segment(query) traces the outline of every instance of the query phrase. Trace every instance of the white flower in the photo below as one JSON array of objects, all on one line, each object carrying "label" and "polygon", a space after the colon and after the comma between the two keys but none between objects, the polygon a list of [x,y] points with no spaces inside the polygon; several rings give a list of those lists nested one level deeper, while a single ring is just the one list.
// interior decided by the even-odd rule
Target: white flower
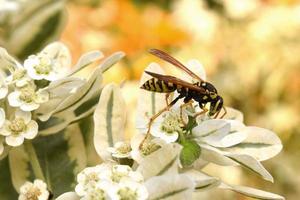
[{"label": "white flower", "polygon": [[32,81],[33,80],[29,77],[28,76],[26,70],[21,66],[17,66],[15,70],[13,71],[11,75],[6,78],[6,79],[7,84],[14,84],[18,87],[23,87],[27,85],[28,83]]},{"label": "white flower", "polygon": [[37,135],[38,131],[38,125],[36,121],[31,120],[31,113],[29,112],[25,112],[21,110],[16,110],[14,118],[11,120],[5,120],[3,127],[0,130],[0,135],[6,136],[5,140],[8,145],[13,146],[17,146],[21,145],[24,141],[24,138],[28,139],[32,139]]},{"label": "white flower", "polygon": [[8,99],[10,106],[15,107],[19,107],[21,110],[26,111],[31,111],[35,110],[39,108],[40,104],[47,102],[49,99],[49,94],[48,92],[44,90],[39,90],[37,91],[36,92],[34,87],[29,85],[25,87],[20,89],[13,92],[8,95]]},{"label": "white flower", "polygon": [[54,59],[50,57],[45,53],[41,53],[37,55],[32,55],[27,58],[24,62],[24,67],[27,71],[28,74],[32,79],[36,80],[40,80],[44,79],[50,81],[58,80],[60,78],[65,74],[65,69],[61,67],[61,65]]},{"label": "white flower", "polygon": [[110,170],[111,168],[110,166],[105,164],[101,164],[94,167],[90,167],[86,168],[77,175],[77,181],[78,183],[75,188],[76,193],[80,196],[85,196],[90,188],[94,188],[100,181],[101,177],[100,177],[103,172],[107,170]]},{"label": "white flower", "polygon": [[142,182],[143,181],[143,177],[141,173],[136,171],[134,171],[127,165],[114,165],[110,170],[106,170],[101,173],[101,179],[108,180],[109,180],[115,183],[119,183],[122,180],[130,180],[138,182]]},{"label": "white flower", "polygon": [[142,159],[154,152],[160,148],[165,144],[166,144],[164,141],[158,138],[153,138],[155,139],[145,141],[141,148],[140,147],[141,142],[142,142],[145,137],[145,135],[143,134],[138,134],[134,136],[133,136],[131,140],[131,145],[132,149],[131,154],[132,159],[134,159],[137,163],[141,163]]},{"label": "white flower", "polygon": [[111,187],[113,187],[110,182],[103,180],[101,182],[97,183],[94,187],[88,188],[87,192],[86,193],[80,200],[103,200],[110,199],[108,195],[108,191],[109,191]]},{"label": "white flower", "polygon": [[5,112],[3,108],[0,108],[0,129],[2,127],[5,121]]},{"label": "white flower", "polygon": [[129,144],[125,142],[118,142],[116,143],[115,143],[114,147],[109,147],[108,150],[112,155],[112,157],[117,158],[126,158],[130,157],[132,148],[131,148],[130,144]]},{"label": "white flower", "polygon": [[8,87],[4,80],[4,79],[0,74],[0,100],[6,97],[7,93],[8,93]]},{"label": "white flower", "polygon": [[42,180],[36,179],[33,183],[29,182],[27,182],[23,185],[21,186],[20,190],[20,194],[18,200],[48,200],[49,196],[49,192],[47,189],[47,185]]},{"label": "white flower", "polygon": [[184,131],[182,127],[184,126],[184,125],[180,116],[180,113],[175,110],[171,110],[164,113],[159,116],[153,123],[151,129],[151,135],[160,138],[166,142],[167,143],[175,142],[178,138],[180,132],[181,133]]},{"label": "white flower", "polygon": [[146,200],[148,197],[148,192],[146,188],[143,184],[132,181],[131,181],[125,180],[127,181],[122,181],[116,186],[111,188],[109,192],[111,199],[116,200]]}]

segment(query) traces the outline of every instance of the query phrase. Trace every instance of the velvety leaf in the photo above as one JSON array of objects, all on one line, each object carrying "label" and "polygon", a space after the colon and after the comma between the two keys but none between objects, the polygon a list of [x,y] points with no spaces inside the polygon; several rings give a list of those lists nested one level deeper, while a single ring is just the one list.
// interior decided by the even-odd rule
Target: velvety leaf
[{"label": "velvety leaf", "polygon": [[144,178],[147,179],[154,176],[159,176],[165,174],[173,174],[177,173],[178,163],[178,158],[181,147],[179,144],[173,143],[175,144],[169,143],[171,144],[166,144],[156,151],[145,157],[141,162],[137,169],[137,171],[141,172]]},{"label": "velvety leaf", "polygon": [[248,127],[242,132],[246,132],[247,138],[242,142],[232,147],[226,149],[227,153],[228,152],[239,154],[244,154],[249,155],[260,161],[263,161],[271,158],[278,154],[281,151],[282,147],[281,141],[277,135],[271,131],[263,128],[255,127]]},{"label": "velvety leaf", "polygon": [[200,144],[201,149],[201,153],[200,158],[206,161],[210,162],[223,166],[233,166],[238,164],[231,159],[225,156],[224,157],[224,152],[221,151],[216,148],[210,146],[205,144]]},{"label": "velvety leaf", "polygon": [[241,186],[230,185],[228,184],[222,183],[220,186],[221,189],[225,189],[234,191],[247,196],[254,198],[266,200],[284,200],[285,198],[279,195],[272,193],[264,191],[249,187]]},{"label": "velvety leaf", "polygon": [[229,155],[225,155],[230,158],[244,167],[252,171],[252,172],[256,173],[266,180],[273,182],[273,178],[269,172],[265,169],[261,163],[254,158],[248,155],[234,154],[227,154]]},{"label": "velvety leaf", "polygon": [[0,161],[0,195],[1,199],[13,200],[18,198],[18,195],[16,191],[13,186],[13,184],[11,180],[11,174],[9,164],[8,157],[7,157]]},{"label": "velvety leaf", "polygon": [[13,185],[15,189],[15,190],[19,192],[20,187],[27,181],[29,180],[30,172],[30,168],[29,170],[30,165],[30,161],[25,149],[23,145],[21,146],[12,148],[9,153],[9,164],[11,173],[11,177]]},{"label": "velvety leaf", "polygon": [[197,138],[198,137],[202,137],[202,138],[210,136],[220,138],[221,136],[221,138],[228,134],[230,130],[230,125],[226,120],[218,119],[211,119],[213,120],[208,120],[204,121],[194,128],[192,130],[193,135]]},{"label": "velvety leaf", "polygon": [[67,192],[61,195],[57,198],[55,199],[58,200],[80,200],[80,197],[74,192]]},{"label": "velvety leaf", "polygon": [[218,178],[209,176],[202,172],[192,169],[189,170],[184,172],[184,174],[188,176],[190,179],[194,181],[195,185],[195,191],[202,191],[208,189],[210,189],[216,187],[220,184],[220,180]]},{"label": "velvety leaf", "polygon": [[243,122],[244,118],[242,113],[239,111],[235,109],[228,107],[226,107],[227,113],[223,118],[223,119],[234,120],[241,122]]},{"label": "velvety leaf", "polygon": [[169,175],[157,176],[153,177],[146,181],[145,185],[149,193],[149,200],[176,200],[191,199],[195,184],[194,183],[188,176],[181,174],[182,175],[176,174],[171,174]]},{"label": "velvety leaf", "polygon": [[65,1],[47,1],[34,1],[30,6],[26,6],[30,9],[25,9],[20,12],[19,15],[15,15],[14,22],[11,26],[9,30],[11,30],[8,34],[10,35],[9,39],[5,41],[5,46],[9,51],[11,53],[15,55],[22,60],[26,58],[27,56],[35,53],[40,50],[47,44],[57,39],[60,34],[65,21],[66,16],[64,11]]},{"label": "velvety leaf", "polygon": [[55,59],[59,64],[62,67],[68,68],[71,67],[71,55],[69,50],[66,46],[66,45],[60,42],[53,42],[48,45],[40,52],[45,53],[46,53],[49,57]]},{"label": "velvety leaf", "polygon": [[37,155],[38,159],[48,186],[54,195],[56,197],[61,194],[65,192],[73,190],[74,185],[76,178],[77,173],[85,167],[86,159],[85,150],[83,144],[83,139],[81,135],[75,131],[80,131],[77,124],[68,126],[68,128],[56,134],[47,136],[40,137],[36,138],[33,142],[33,146]]},{"label": "velvety leaf", "polygon": [[116,142],[124,140],[124,130],[126,118],[126,106],[119,87],[114,84],[109,84],[103,88],[99,101],[94,114],[94,121],[95,127],[94,138],[94,142],[95,148],[99,156],[104,160],[110,158],[110,153],[106,151],[108,147],[113,147]]}]

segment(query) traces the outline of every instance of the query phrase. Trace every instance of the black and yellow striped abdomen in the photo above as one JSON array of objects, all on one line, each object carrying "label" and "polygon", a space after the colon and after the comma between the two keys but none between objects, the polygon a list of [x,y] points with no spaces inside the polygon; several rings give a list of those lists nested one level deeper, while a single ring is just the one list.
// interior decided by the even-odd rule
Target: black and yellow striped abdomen
[{"label": "black and yellow striped abdomen", "polygon": [[175,91],[177,87],[176,86],[175,84],[169,82],[165,82],[161,80],[159,80],[155,78],[152,78],[147,81],[141,86],[141,89],[144,89],[150,91],[164,93],[169,93]]}]

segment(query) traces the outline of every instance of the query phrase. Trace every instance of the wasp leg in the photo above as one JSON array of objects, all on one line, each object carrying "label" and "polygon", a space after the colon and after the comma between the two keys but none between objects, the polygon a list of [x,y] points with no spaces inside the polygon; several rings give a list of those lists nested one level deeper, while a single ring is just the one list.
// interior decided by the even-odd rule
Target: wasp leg
[{"label": "wasp leg", "polygon": [[150,136],[151,126],[154,120],[164,112],[170,109],[179,99],[183,97],[184,96],[180,95],[178,97],[174,99],[171,103],[157,113],[150,118],[148,125],[148,129],[146,135],[142,141],[139,146],[139,150],[140,149],[142,148],[144,143],[148,138]]},{"label": "wasp leg", "polygon": [[182,122],[184,125],[185,126],[188,124],[184,121],[183,116],[183,108],[188,106],[192,106],[193,100],[189,100],[189,101],[181,105],[180,106],[180,118]]},{"label": "wasp leg", "polygon": [[166,105],[168,106],[169,104],[168,100],[170,95],[170,93],[167,93],[165,96]]},{"label": "wasp leg", "polygon": [[223,105],[224,113],[220,118],[222,119],[227,113],[227,111],[225,107]]},{"label": "wasp leg", "polygon": [[199,116],[200,115],[205,114],[208,110],[208,109],[204,107],[202,108],[203,110],[199,112],[194,115],[195,118]]}]

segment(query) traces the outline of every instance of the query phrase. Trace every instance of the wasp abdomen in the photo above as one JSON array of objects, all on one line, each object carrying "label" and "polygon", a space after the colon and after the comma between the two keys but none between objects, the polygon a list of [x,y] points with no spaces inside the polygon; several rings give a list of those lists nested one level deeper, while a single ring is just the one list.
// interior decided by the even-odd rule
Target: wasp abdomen
[{"label": "wasp abdomen", "polygon": [[166,93],[172,92],[176,90],[176,85],[172,83],[159,80],[155,78],[151,78],[142,85],[141,88],[146,90],[155,92]]}]

